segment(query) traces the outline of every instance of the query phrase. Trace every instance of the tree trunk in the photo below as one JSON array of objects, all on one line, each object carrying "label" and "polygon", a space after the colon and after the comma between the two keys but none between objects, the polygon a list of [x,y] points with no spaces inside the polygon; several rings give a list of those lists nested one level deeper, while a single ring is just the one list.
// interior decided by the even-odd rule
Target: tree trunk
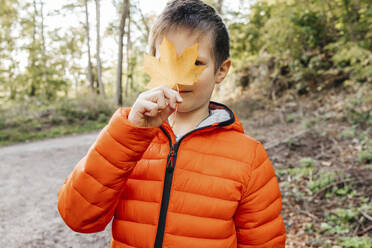
[{"label": "tree trunk", "polygon": [[129,10],[129,0],[124,0],[122,6],[121,13],[121,17],[119,30],[119,34],[118,55],[118,60],[117,73],[116,88],[116,92],[115,103],[120,106],[122,105],[122,72],[123,52],[123,41],[125,25],[126,20]]},{"label": "tree trunk", "polygon": [[91,55],[90,38],[90,28],[89,19],[88,4],[88,0],[84,0],[85,10],[86,24],[85,29],[86,27],[87,44],[88,52],[88,79],[90,86],[92,92],[94,93],[94,81],[92,69]]},{"label": "tree trunk", "polygon": [[9,69],[8,78],[8,82],[10,82],[10,86],[9,84],[10,90],[10,97],[8,97],[12,100],[14,100],[16,99],[17,91],[17,84],[11,83],[14,82],[14,76],[15,78],[14,71],[15,67],[14,65],[18,64],[17,63],[14,58],[14,57],[11,56],[10,59],[11,63],[12,61],[12,65]]},{"label": "tree trunk", "polygon": [[42,70],[45,87],[45,91],[46,99],[50,100],[52,96],[52,92],[50,91],[49,86],[47,70],[47,64],[46,49],[46,45],[44,31],[44,24],[43,5],[44,5],[43,1],[40,1],[40,7],[41,25],[41,32],[42,50],[42,56],[43,68]]},{"label": "tree trunk", "polygon": [[221,0],[218,0],[217,5],[217,9],[216,9],[218,13],[222,15],[222,11],[223,3],[225,1]]},{"label": "tree trunk", "polygon": [[99,88],[100,95],[103,97],[105,97],[104,85],[103,86],[102,77],[102,68],[100,56],[100,0],[95,0],[96,4],[96,22],[97,38],[96,45],[97,69],[97,77]]},{"label": "tree trunk", "polygon": [[132,45],[131,36],[131,14],[130,7],[129,5],[128,14],[128,18],[127,37],[127,52],[126,57],[127,55],[127,73],[125,89],[125,94],[126,100],[128,97],[128,91],[131,79],[132,79],[132,73],[131,54]]},{"label": "tree trunk", "polygon": [[145,40],[148,41],[150,33],[150,28],[148,23],[141,9],[142,8],[138,8],[138,10],[141,16],[141,20],[143,25],[144,25],[145,29],[145,34],[144,32]]},{"label": "tree trunk", "polygon": [[[36,39],[36,31],[37,25],[36,21],[37,11],[36,2],[37,1],[33,0],[33,6],[34,10],[33,17],[33,22],[32,41],[32,46],[30,52],[31,61],[31,65],[32,69],[34,69],[36,65],[35,53]],[[36,95],[36,90],[35,79],[33,75],[32,74],[31,80],[31,84],[29,94],[32,97]]]}]

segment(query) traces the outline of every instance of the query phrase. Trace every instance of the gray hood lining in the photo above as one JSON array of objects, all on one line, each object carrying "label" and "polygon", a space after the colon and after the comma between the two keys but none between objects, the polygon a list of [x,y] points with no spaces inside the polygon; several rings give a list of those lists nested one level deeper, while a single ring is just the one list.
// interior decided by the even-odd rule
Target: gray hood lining
[{"label": "gray hood lining", "polygon": [[[195,126],[195,129],[211,125],[214,123],[220,123],[228,120],[231,118],[229,112],[225,109],[209,109],[209,116],[202,120],[196,128]],[[184,136],[182,135],[176,135],[176,138],[177,142]]]}]

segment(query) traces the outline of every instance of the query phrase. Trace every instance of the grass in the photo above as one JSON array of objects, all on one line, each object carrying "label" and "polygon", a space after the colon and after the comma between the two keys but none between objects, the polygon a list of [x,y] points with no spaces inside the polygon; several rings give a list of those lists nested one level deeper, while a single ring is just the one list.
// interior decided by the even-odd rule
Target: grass
[{"label": "grass", "polygon": [[106,100],[94,95],[84,94],[86,95],[71,99],[60,99],[52,103],[36,99],[31,99],[21,102],[15,102],[0,107],[0,146],[10,145],[16,143],[56,137],[71,134],[75,134],[102,129],[108,122],[116,107],[111,100]]},{"label": "grass", "polygon": [[0,130],[0,146],[4,146],[22,142],[51,138],[62,136],[69,134],[78,134],[101,129],[106,125],[106,123],[90,121],[80,125],[65,125],[55,126],[48,129],[34,132],[28,132],[24,130],[20,130],[19,128],[13,128],[2,130]]}]

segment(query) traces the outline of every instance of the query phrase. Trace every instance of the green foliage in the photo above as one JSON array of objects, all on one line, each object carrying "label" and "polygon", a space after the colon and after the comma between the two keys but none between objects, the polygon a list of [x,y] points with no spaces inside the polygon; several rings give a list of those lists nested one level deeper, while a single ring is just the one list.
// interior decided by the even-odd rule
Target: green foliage
[{"label": "green foliage", "polygon": [[338,239],[338,244],[345,248],[371,248],[372,246],[372,239],[369,237],[343,237]]},{"label": "green foliage", "polygon": [[33,130],[32,133],[29,128],[25,129],[24,126],[17,128],[10,128],[0,131],[0,146],[6,145],[10,145],[15,143],[28,141],[33,140],[37,140],[56,137],[71,134],[77,134],[86,132],[91,131],[95,131],[103,128],[106,123],[103,123],[91,121],[88,121],[80,125],[61,125],[49,127],[48,129],[41,129],[37,131]]},{"label": "green foliage", "polygon": [[358,154],[359,160],[360,162],[364,164],[367,163],[371,163],[372,161],[372,141],[370,141],[368,140],[363,147],[363,150]]},{"label": "green foliage", "polygon": [[338,208],[327,213],[326,214],[326,218],[327,222],[323,222],[320,227],[321,231],[326,232],[330,234],[346,234],[350,232],[352,227],[352,224],[356,222],[356,219],[359,214],[358,210],[354,208],[350,207],[352,208],[341,209],[343,208]]},{"label": "green foliage", "polygon": [[358,216],[358,212],[355,208],[351,208],[345,209],[337,208],[339,209],[335,209],[329,217],[329,220],[337,224],[344,224],[351,223],[355,221],[356,216]]},{"label": "green foliage", "polygon": [[102,98],[91,94],[87,94],[73,99],[62,99],[56,103],[50,104],[41,102],[36,99],[31,99],[26,102],[20,102],[7,107],[0,108],[0,144],[3,145],[33,139],[49,137],[53,137],[70,133],[79,132],[90,130],[95,130],[100,128],[107,123],[115,108],[113,103]]},{"label": "green foliage", "polygon": [[[300,181],[307,177],[314,171],[315,161],[311,158],[303,158],[299,160],[298,165],[298,166],[293,168],[289,168],[285,171],[296,181]],[[284,175],[285,173],[284,171],[280,172]]]},{"label": "green foliage", "polygon": [[[372,124],[372,117],[371,110],[369,105],[371,101],[370,97],[366,96],[368,97],[358,97],[349,102],[346,106],[345,110],[347,119],[350,123],[350,124],[358,126],[367,126]],[[366,93],[368,94],[368,90]]]},{"label": "green foliage", "polygon": [[331,50],[336,54],[333,55],[332,60],[338,69],[350,74],[350,79],[354,80],[361,83],[372,82],[372,52],[362,47],[354,42],[349,42],[345,43],[341,42],[337,42],[335,43],[331,43],[325,48]]},{"label": "green foliage", "polygon": [[337,196],[345,196],[350,197],[355,195],[356,193],[356,191],[352,189],[352,188],[347,185],[346,185],[342,187],[338,187],[336,186],[332,187],[332,193]]},{"label": "green foliage", "polygon": [[[237,60],[236,64],[245,71],[253,65],[261,70],[266,66],[271,67],[259,59],[268,53],[274,64],[275,70],[268,70],[258,81],[270,80],[265,85],[261,84],[260,87],[266,87],[271,94],[273,87],[277,93],[278,88],[294,87],[300,95],[315,91],[319,91],[331,87],[342,85],[343,82],[348,81],[359,83],[372,83],[372,10],[370,1],[290,1],[274,0],[272,1],[257,1],[251,8],[252,12],[229,26],[232,36],[232,49],[233,59]],[[254,74],[248,74],[249,79],[240,85],[245,87],[247,81],[252,83]]]},{"label": "green foliage", "polygon": [[302,167],[308,167],[306,168],[313,167],[315,164],[315,160],[310,157],[304,157],[306,158],[302,158],[299,162],[299,166]]},{"label": "green foliage", "polygon": [[321,171],[321,172],[317,174],[313,180],[308,182],[307,183],[308,188],[313,192],[311,193],[316,193],[321,189],[331,184],[335,181],[336,177],[336,173],[332,171]]},{"label": "green foliage", "polygon": [[349,232],[350,230],[344,225],[332,225],[325,222],[322,222],[320,227],[320,231],[322,232],[326,232],[330,234],[345,234]]},{"label": "green foliage", "polygon": [[303,12],[296,12],[290,17],[290,21],[297,27],[297,31],[301,40],[301,42],[305,49],[310,49],[319,48],[323,47],[326,42],[332,38],[328,37],[326,22],[326,17],[321,13],[317,11],[307,9]]},{"label": "green foliage", "polygon": [[309,176],[309,175],[313,170],[313,168],[306,168],[296,167],[294,168],[288,169],[288,171],[289,175],[293,177],[294,179],[299,181],[303,178]]},{"label": "green foliage", "polygon": [[327,31],[326,20],[325,15],[308,7],[304,7],[300,0],[297,4],[288,4],[282,3],[275,5],[275,11],[272,11],[271,18],[266,22],[262,29],[260,37],[260,41],[264,48],[268,50],[270,54],[287,57],[288,56],[294,59],[300,59],[304,52],[314,49],[321,49],[325,44],[331,40]]},{"label": "green foliage", "polygon": [[348,128],[350,129],[346,129],[341,132],[343,133],[340,133],[339,137],[342,139],[351,139],[355,137],[356,136],[356,132],[355,128]]},{"label": "green foliage", "polygon": [[[321,223],[319,229],[320,232],[324,232],[328,234],[334,235],[336,234],[345,236],[337,239],[337,243],[343,247],[371,247],[371,238],[363,237],[348,237],[355,229],[364,220],[364,216],[362,216],[360,211],[364,211],[366,213],[372,213],[372,205],[367,198],[360,198],[361,202],[368,202],[370,203],[363,203],[360,208],[355,207],[352,203],[346,208],[337,208],[326,213],[325,216],[326,221]],[[310,230],[304,229],[308,231]]]},{"label": "green foliage", "polygon": [[259,1],[250,8],[250,12],[249,16],[244,13],[234,13],[233,18],[229,27],[230,36],[231,42],[231,50],[232,58],[236,60],[241,60],[248,57],[253,54],[257,54],[263,46],[263,44],[260,40],[262,29],[270,18],[271,14],[271,8],[266,2]]}]

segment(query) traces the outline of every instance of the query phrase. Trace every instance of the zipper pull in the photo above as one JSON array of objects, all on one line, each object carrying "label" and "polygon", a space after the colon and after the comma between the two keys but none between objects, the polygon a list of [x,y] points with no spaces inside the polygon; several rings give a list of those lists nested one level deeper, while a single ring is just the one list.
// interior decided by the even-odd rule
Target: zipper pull
[{"label": "zipper pull", "polygon": [[174,168],[173,164],[173,160],[175,156],[175,149],[173,144],[171,147],[170,154],[169,152],[168,157],[167,161],[168,159],[167,168],[167,172],[173,172]]}]

